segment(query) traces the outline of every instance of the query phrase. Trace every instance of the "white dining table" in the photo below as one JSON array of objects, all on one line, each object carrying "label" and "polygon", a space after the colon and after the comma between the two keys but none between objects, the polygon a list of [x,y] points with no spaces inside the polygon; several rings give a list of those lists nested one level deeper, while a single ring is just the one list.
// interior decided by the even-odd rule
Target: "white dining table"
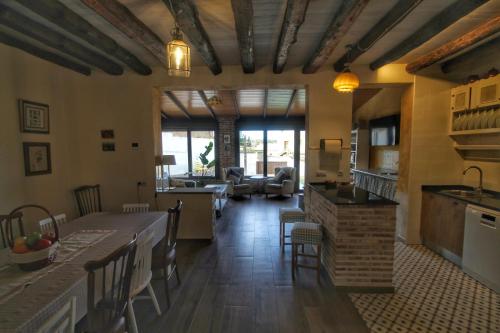
[{"label": "white dining table", "polygon": [[83,267],[87,261],[101,259],[132,239],[133,235],[137,233],[139,239],[152,232],[154,236],[153,245],[157,244],[165,235],[167,212],[151,212],[147,213],[119,214],[107,213],[93,214],[78,218],[60,227],[61,236],[70,235],[83,231],[88,232],[94,230],[109,233],[108,237],[82,250],[77,255],[43,276],[24,288],[6,301],[0,303],[0,332],[33,332],[57,310],[72,297],[76,297],[76,311],[77,321],[86,316],[87,304],[87,273]]}]

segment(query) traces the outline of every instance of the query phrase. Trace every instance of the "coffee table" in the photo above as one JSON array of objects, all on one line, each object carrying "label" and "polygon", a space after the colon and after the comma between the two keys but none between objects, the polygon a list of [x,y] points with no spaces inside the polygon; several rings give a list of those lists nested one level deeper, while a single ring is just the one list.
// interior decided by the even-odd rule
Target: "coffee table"
[{"label": "coffee table", "polygon": [[214,193],[219,204],[219,208],[216,210],[216,214],[218,218],[222,215],[222,211],[224,207],[227,202],[227,191],[228,185],[224,184],[210,184],[205,186],[205,188],[210,188],[215,189]]}]

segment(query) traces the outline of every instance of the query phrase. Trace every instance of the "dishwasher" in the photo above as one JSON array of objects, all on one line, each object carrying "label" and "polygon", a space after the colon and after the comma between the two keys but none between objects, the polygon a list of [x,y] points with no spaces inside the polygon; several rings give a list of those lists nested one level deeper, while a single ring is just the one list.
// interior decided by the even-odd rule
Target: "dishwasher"
[{"label": "dishwasher", "polygon": [[464,272],[488,287],[494,290],[498,293],[500,292],[500,212],[485,208],[473,205],[468,205],[466,209],[462,266]]}]

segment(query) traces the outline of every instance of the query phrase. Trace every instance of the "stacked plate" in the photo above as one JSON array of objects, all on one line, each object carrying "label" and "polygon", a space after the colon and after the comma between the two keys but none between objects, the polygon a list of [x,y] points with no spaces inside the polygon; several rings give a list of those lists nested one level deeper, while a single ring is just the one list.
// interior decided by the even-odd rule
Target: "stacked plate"
[{"label": "stacked plate", "polygon": [[454,119],[453,124],[453,131],[476,130],[481,129],[500,128],[500,109],[491,109],[458,114]]}]

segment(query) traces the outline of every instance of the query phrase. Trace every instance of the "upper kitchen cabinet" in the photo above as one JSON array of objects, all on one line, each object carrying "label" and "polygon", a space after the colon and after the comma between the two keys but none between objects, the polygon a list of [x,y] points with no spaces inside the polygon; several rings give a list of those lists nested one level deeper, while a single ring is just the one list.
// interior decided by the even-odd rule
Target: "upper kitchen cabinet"
[{"label": "upper kitchen cabinet", "polygon": [[471,85],[462,85],[451,90],[451,111],[453,112],[466,110],[470,108]]},{"label": "upper kitchen cabinet", "polygon": [[479,80],[473,83],[471,88],[471,108],[475,108],[486,107],[496,105],[500,103],[500,75],[496,75],[496,76],[485,79]]}]

